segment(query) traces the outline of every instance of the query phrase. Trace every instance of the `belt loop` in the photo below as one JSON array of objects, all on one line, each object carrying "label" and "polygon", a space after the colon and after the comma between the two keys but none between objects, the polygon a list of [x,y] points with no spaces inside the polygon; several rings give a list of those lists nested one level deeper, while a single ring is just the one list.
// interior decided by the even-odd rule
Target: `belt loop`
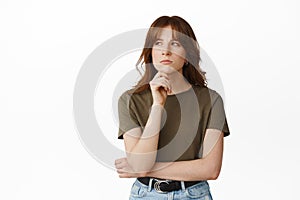
[{"label": "belt loop", "polygon": [[185,191],[186,188],[185,187],[184,181],[181,181],[181,188],[184,193]]},{"label": "belt loop", "polygon": [[151,191],[153,178],[150,178],[148,188],[148,192],[150,192]]}]

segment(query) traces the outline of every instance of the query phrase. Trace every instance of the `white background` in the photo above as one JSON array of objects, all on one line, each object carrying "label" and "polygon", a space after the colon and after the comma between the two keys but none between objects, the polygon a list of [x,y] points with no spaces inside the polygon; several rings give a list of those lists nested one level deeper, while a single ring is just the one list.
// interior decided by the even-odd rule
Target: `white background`
[{"label": "white background", "polygon": [[[0,5],[0,131],[1,136],[0,145],[0,199],[11,200],[90,199],[127,199],[133,179],[119,179],[116,172],[102,165],[93,158],[82,145],[78,136],[73,118],[73,91],[77,75],[84,61],[93,50],[103,42],[115,35],[138,28],[147,28],[160,15],[179,15],[188,21],[194,29],[201,47],[206,51],[215,64],[222,79],[226,98],[225,105],[231,135],[225,139],[225,146],[222,171],[217,181],[209,181],[214,199],[230,200],[265,199],[299,199],[298,185],[300,160],[299,129],[300,100],[298,75],[300,64],[299,48],[300,44],[300,25],[299,2],[295,0],[256,0],[196,1],[169,1],[108,1],[104,4],[99,1],[30,1],[1,0]],[[117,136],[117,132],[112,132],[112,138]],[[116,138],[115,143],[120,146],[120,142]],[[132,57],[133,65],[137,58]],[[110,125],[117,130],[114,123]]]}]

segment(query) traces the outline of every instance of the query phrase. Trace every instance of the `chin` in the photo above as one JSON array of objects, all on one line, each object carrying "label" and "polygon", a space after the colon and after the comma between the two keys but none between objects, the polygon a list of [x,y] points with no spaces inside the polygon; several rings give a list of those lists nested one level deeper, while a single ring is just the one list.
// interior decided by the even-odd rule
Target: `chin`
[{"label": "chin", "polygon": [[163,72],[169,74],[173,73],[179,70],[180,69],[176,69],[172,67],[168,66],[157,66],[155,67],[157,71]]}]

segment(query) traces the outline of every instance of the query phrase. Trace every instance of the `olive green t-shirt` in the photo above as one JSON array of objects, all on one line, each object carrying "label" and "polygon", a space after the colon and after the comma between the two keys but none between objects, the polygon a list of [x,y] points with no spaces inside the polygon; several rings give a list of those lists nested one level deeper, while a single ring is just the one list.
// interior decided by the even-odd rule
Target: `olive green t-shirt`
[{"label": "olive green t-shirt", "polygon": [[[217,129],[224,132],[224,136],[228,136],[230,134],[225,114],[222,97],[217,92],[207,87],[196,85],[192,85],[191,88],[178,94],[168,95],[165,102],[163,114],[161,122],[161,129],[159,135],[158,151],[156,161],[159,162],[165,162],[191,160],[203,157],[202,156],[202,145],[206,129]],[[129,91],[125,91],[120,97],[118,101],[119,128],[118,137],[119,139],[123,139],[123,134],[133,128],[137,127],[141,127],[143,131],[147,121],[153,101],[153,100],[150,88],[142,92],[134,94],[130,94]]]}]

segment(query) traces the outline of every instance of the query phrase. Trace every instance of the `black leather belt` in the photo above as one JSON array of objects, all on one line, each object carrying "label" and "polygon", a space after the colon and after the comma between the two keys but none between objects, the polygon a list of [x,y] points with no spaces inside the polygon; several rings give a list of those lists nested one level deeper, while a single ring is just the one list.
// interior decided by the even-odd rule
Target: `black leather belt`
[{"label": "black leather belt", "polygon": [[[182,189],[181,186],[181,181],[166,180],[162,180],[153,178],[152,183],[152,185],[151,185],[157,192],[162,193],[174,191]],[[141,177],[136,179],[140,182],[148,186],[150,181],[150,178],[148,177]],[[187,188],[191,186],[201,182],[202,181],[184,181],[185,188]]]}]

